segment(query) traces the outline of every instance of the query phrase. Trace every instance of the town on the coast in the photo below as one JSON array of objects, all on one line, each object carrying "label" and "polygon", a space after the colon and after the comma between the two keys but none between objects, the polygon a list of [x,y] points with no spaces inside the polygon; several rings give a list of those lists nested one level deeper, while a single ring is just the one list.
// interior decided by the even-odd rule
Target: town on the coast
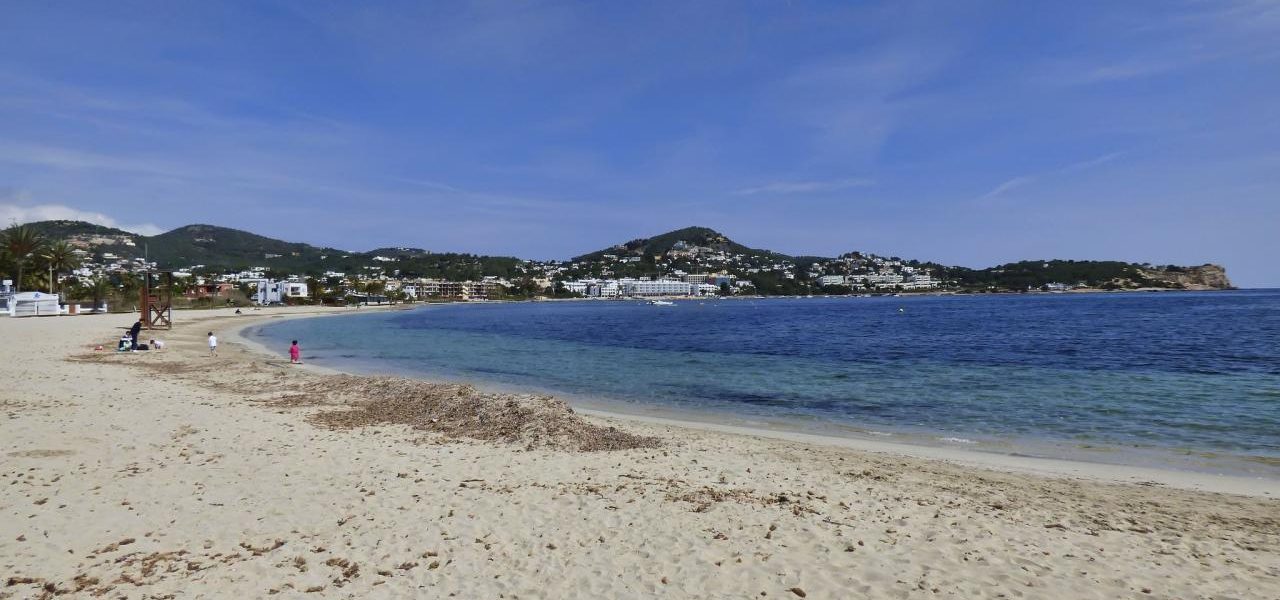
[{"label": "town on the coast", "polygon": [[346,304],[523,299],[598,299],[1002,292],[1058,292],[1100,289],[1223,289],[1231,286],[1220,266],[1180,267],[1097,261],[1027,261],[978,270],[853,251],[833,258],[792,256],[743,246],[708,228],[693,227],[635,240],[567,260],[529,260],[391,247],[360,253],[279,241],[232,229],[196,225],[149,237],[81,222],[51,221],[7,228],[3,233],[5,253],[0,259],[0,273],[10,274],[0,284],[0,314],[40,313],[77,303],[87,310],[132,309],[146,274],[164,272],[174,297],[189,306],[304,304]]}]

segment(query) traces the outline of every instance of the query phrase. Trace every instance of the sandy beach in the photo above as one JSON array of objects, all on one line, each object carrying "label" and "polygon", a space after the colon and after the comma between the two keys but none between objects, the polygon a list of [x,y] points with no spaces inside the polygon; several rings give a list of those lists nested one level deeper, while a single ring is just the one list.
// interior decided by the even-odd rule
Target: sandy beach
[{"label": "sandy beach", "polygon": [[[4,385],[0,397],[0,598],[81,597],[136,598],[266,597],[425,598],[1280,598],[1280,485],[1271,481],[974,454],[709,425],[569,411],[559,400],[529,396],[503,397],[456,385],[347,376],[289,364],[285,347],[270,356],[235,336],[237,330],[264,319],[317,314],[317,309],[282,309],[235,316],[226,311],[178,312],[174,331],[157,333],[169,346],[161,352],[115,354],[109,350],[133,314],[0,320]],[[204,334],[213,329],[222,339],[217,358],[208,355]]]}]

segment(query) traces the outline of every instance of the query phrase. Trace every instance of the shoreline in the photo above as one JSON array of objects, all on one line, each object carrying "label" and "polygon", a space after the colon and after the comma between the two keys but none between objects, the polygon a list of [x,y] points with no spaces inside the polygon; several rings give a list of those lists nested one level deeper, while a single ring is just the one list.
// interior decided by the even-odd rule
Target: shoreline
[{"label": "shoreline", "polygon": [[[1042,476],[1081,478],[1100,482],[1157,484],[1173,488],[1265,498],[1280,498],[1280,479],[1199,471],[1023,455],[940,445],[871,439],[863,436],[815,433],[782,419],[770,423],[771,427],[716,422],[717,414],[646,405],[644,413],[626,411],[624,407],[610,402],[570,396],[567,401],[580,413],[613,421],[642,423],[846,449],[864,452],[945,462],[963,466]],[[263,357],[279,357],[268,348],[244,333],[250,328],[263,325],[272,318],[296,319],[359,314],[353,310],[321,314],[300,313],[267,316],[238,325],[229,335]],[[319,374],[338,374],[367,375],[331,367],[304,363],[303,368]],[[500,393],[529,393],[517,387],[475,384],[484,389]],[[405,377],[431,383],[458,383],[446,378]],[[389,306],[380,310],[395,310]]]}]

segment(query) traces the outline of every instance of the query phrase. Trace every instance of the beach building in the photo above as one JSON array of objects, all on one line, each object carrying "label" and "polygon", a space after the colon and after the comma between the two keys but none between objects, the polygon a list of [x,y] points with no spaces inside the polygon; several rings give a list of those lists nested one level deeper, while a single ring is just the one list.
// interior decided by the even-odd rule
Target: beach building
[{"label": "beach building", "polygon": [[38,292],[20,292],[12,294],[8,297],[6,314],[11,317],[49,316],[56,316],[60,314],[59,295],[50,293]]},{"label": "beach building", "polygon": [[0,282],[0,313],[8,314],[14,293],[14,285],[12,280],[4,280]]},{"label": "beach building", "polygon": [[380,305],[390,303],[389,297],[383,294],[352,293],[347,294],[354,304],[365,305]]},{"label": "beach building", "polygon": [[622,296],[622,288],[616,280],[607,280],[599,283],[595,288],[593,296],[610,299]]},{"label": "beach building", "polygon": [[825,275],[818,277],[818,284],[821,286],[840,286],[846,284],[846,277],[842,275]]},{"label": "beach building", "polygon": [[[488,277],[481,281],[455,282],[436,279],[420,279],[404,284],[400,289],[408,296],[421,300],[436,298],[464,300],[485,300],[499,296],[502,289],[507,284],[495,277]],[[390,286],[386,287],[389,291],[395,289]]]},{"label": "beach building", "polygon": [[906,290],[923,289],[931,289],[939,286],[939,282],[933,279],[931,275],[922,273],[909,276],[901,283],[902,288]]},{"label": "beach building", "polygon": [[439,281],[437,287],[438,291],[437,296],[445,298],[461,299],[464,294],[463,283],[459,282],[445,281]]},{"label": "beach building", "polygon": [[441,280],[421,278],[403,287],[404,293],[418,299],[426,299],[430,297],[437,297],[441,296],[441,286],[443,282]]},{"label": "beach building", "polygon": [[686,296],[694,294],[694,285],[686,282],[666,279],[652,280],[640,280],[624,279],[620,281],[625,295],[634,296]]},{"label": "beach building", "polygon": [[466,282],[464,285],[464,299],[469,300],[485,300],[500,297],[503,286],[501,282],[495,278],[486,277],[484,280],[477,282]]},{"label": "beach building", "polygon": [[263,280],[258,283],[255,300],[259,305],[282,303],[292,298],[306,298],[310,294],[306,282],[296,281],[285,281]]},{"label": "beach building", "polygon": [[236,284],[228,282],[201,282],[191,286],[182,294],[185,298],[194,300],[197,299],[229,297],[232,291],[236,290]]},{"label": "beach building", "polygon": [[862,284],[871,285],[879,289],[889,288],[893,288],[903,283],[904,279],[901,274],[890,272],[873,272],[849,276],[847,279],[851,284]]},{"label": "beach building", "polygon": [[419,279],[410,284],[403,285],[402,291],[407,295],[422,300],[433,298],[458,299],[468,299],[473,296],[473,284],[469,282],[454,282],[435,279]]},{"label": "beach building", "polygon": [[586,279],[582,280],[561,282],[566,290],[586,297],[595,297],[608,299],[619,298],[623,293],[623,288],[619,281],[610,279]]},{"label": "beach building", "polygon": [[736,276],[722,272],[718,273],[702,274],[684,274],[677,272],[676,274],[681,276],[681,280],[687,283],[697,284],[701,284],[705,283],[717,286],[724,284],[732,285],[736,278]]}]

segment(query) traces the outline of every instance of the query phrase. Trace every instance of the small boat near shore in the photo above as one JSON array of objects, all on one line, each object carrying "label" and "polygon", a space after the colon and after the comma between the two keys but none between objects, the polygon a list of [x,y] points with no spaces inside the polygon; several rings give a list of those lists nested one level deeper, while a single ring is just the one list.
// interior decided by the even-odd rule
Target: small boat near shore
[{"label": "small boat near shore", "polygon": [[674,306],[675,304],[674,302],[662,300],[649,300],[646,304],[653,306]]}]

